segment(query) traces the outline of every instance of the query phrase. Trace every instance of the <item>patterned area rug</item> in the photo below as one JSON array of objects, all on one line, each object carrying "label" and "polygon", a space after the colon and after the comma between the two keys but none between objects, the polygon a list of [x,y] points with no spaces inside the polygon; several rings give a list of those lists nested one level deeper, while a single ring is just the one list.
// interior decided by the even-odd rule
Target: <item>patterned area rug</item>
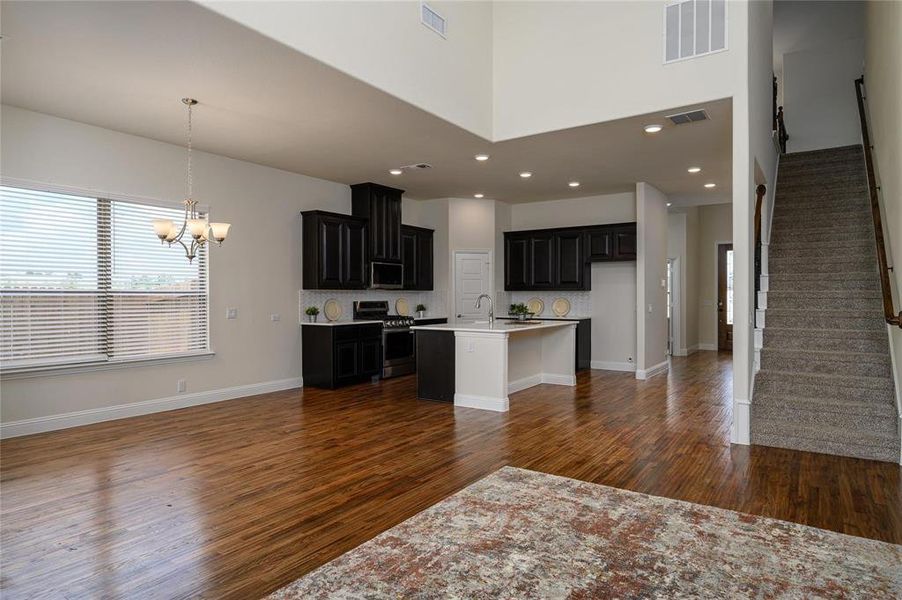
[{"label": "patterned area rug", "polygon": [[510,467],[505,467],[389,530],[271,595],[270,599],[345,598],[866,598],[902,598],[902,546],[850,536],[792,523],[607,487]]}]

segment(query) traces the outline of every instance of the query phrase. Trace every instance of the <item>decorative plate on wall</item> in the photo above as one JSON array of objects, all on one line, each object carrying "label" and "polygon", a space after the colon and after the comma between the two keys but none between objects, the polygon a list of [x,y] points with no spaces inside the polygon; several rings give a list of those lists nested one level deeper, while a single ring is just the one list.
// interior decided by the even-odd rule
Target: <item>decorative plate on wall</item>
[{"label": "decorative plate on wall", "polygon": [[335,298],[329,299],[324,303],[323,310],[324,315],[328,321],[333,322],[339,320],[343,311],[341,305]]},{"label": "decorative plate on wall", "polygon": [[536,297],[532,298],[526,303],[528,311],[535,316],[541,315],[544,310],[544,302],[540,299]]},{"label": "decorative plate on wall", "polygon": [[553,301],[552,306],[552,310],[555,315],[559,317],[564,317],[570,312],[571,308],[570,302],[565,298],[558,298]]},{"label": "decorative plate on wall", "polygon": [[405,298],[401,297],[402,298],[398,298],[395,304],[396,312],[399,316],[408,316],[410,309],[408,302]]}]

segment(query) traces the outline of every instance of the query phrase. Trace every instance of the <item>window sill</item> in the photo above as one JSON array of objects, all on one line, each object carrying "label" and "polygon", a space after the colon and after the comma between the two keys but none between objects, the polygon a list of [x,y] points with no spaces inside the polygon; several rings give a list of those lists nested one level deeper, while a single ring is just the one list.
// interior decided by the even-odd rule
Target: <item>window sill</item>
[{"label": "window sill", "polygon": [[99,371],[116,370],[129,368],[153,366],[210,359],[216,355],[212,350],[195,353],[152,358],[129,360],[92,362],[80,364],[72,364],[16,367],[0,370],[0,379],[5,380],[23,379],[28,378],[75,374]]}]

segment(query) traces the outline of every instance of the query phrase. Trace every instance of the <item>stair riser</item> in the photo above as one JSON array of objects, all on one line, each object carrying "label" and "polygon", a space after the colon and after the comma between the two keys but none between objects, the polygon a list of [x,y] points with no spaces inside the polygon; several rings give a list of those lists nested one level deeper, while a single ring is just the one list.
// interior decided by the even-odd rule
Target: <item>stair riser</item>
[{"label": "stair riser", "polygon": [[804,173],[797,174],[793,173],[787,174],[781,171],[777,184],[780,191],[785,194],[795,191],[805,191],[818,190],[828,193],[832,191],[843,193],[857,193],[867,189],[867,181],[863,173],[846,172],[833,175]]},{"label": "stair riser", "polygon": [[866,272],[871,271],[875,273],[877,268],[876,257],[863,257],[835,255],[830,257],[788,258],[784,257],[768,258],[769,274],[790,273],[803,273],[844,272],[853,271]]},{"label": "stair riser", "polygon": [[865,241],[874,239],[874,230],[872,224],[868,223],[841,231],[831,228],[818,227],[806,230],[793,231],[780,229],[774,226],[771,236],[771,246],[781,243],[828,242],[832,240]]},{"label": "stair riser", "polygon": [[774,216],[786,213],[795,213],[805,211],[806,215],[812,212],[834,212],[846,210],[870,214],[870,206],[866,194],[853,193],[849,194],[825,194],[809,195],[798,193],[784,195],[778,195],[775,202],[774,211]]},{"label": "stair riser", "polygon": [[768,352],[766,348],[761,356],[761,369],[791,371],[797,373],[806,373],[827,375],[850,376],[883,377],[892,378],[891,366],[888,362],[880,363],[845,361],[833,361],[812,359],[809,354],[793,358],[788,357],[785,352]]},{"label": "stair riser", "polygon": [[761,415],[760,411],[774,412],[779,415],[785,410],[809,412],[820,414],[849,414],[861,416],[868,416],[890,421],[894,424],[897,417],[895,406],[889,402],[875,403],[856,403],[847,399],[831,399],[798,397],[775,394],[761,393],[756,390],[752,408],[753,415]]},{"label": "stair riser", "polygon": [[813,292],[820,291],[848,291],[852,290],[871,291],[879,290],[879,281],[873,280],[850,279],[846,281],[840,281],[827,279],[820,280],[797,277],[791,278],[787,276],[781,279],[771,275],[769,279],[769,288],[770,292],[795,291]]},{"label": "stair riser", "polygon": [[863,339],[835,339],[825,340],[806,333],[811,330],[792,330],[795,334],[783,336],[771,333],[774,328],[769,327],[764,330],[764,350],[773,349],[803,351],[822,351],[827,350],[841,352],[889,352],[887,340],[878,341]]},{"label": "stair riser", "polygon": [[823,310],[859,310],[879,314],[882,305],[880,300],[868,297],[862,298],[815,298],[799,297],[795,298],[782,296],[776,298],[772,297],[775,292],[771,292],[767,298],[768,308],[775,309],[800,309]]},{"label": "stair riser", "polygon": [[868,240],[845,241],[835,243],[825,242],[812,242],[807,245],[795,245],[783,244],[770,246],[768,250],[768,257],[770,261],[779,258],[831,258],[841,255],[864,257],[873,257],[875,253],[875,244]]},{"label": "stair riser", "polygon": [[757,427],[763,421],[778,423],[782,422],[802,426],[816,426],[839,427],[860,433],[890,437],[896,433],[896,421],[895,416],[885,417],[866,415],[846,414],[838,412],[819,412],[807,410],[799,410],[786,406],[757,406],[753,404],[751,411]]},{"label": "stair riser", "polygon": [[767,326],[802,329],[809,328],[822,328],[864,330],[885,330],[883,318],[875,317],[830,317],[818,312],[788,315],[772,309],[767,312]]},{"label": "stair riser", "polygon": [[846,380],[814,377],[803,374],[781,373],[766,372],[762,370],[755,383],[756,392],[804,397],[820,397],[838,399],[848,398],[856,402],[894,403],[894,388],[892,379],[878,379],[846,378]]},{"label": "stair riser", "polygon": [[792,449],[803,451],[852,457],[870,460],[899,463],[899,448],[876,448],[846,444],[841,442],[811,440],[771,434],[766,432],[757,432],[753,430],[751,443],[757,445]]},{"label": "stair riser", "polygon": [[863,229],[872,223],[870,215],[853,213],[833,216],[825,214],[821,215],[812,214],[802,217],[794,215],[774,215],[773,222],[773,230],[778,231],[805,232],[815,229],[824,230],[824,233],[830,236],[843,233],[849,229]]}]

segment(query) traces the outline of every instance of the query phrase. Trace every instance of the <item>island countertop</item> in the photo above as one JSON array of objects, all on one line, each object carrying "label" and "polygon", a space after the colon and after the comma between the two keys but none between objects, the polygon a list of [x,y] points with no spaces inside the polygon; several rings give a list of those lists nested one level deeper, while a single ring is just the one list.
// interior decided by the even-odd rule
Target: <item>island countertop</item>
[{"label": "island countertop", "polygon": [[412,330],[446,331],[451,332],[494,333],[503,334],[564,327],[576,327],[576,321],[531,321],[524,323],[497,319],[492,326],[487,322],[482,322],[458,324],[449,323],[429,325],[417,325],[410,328]]}]

